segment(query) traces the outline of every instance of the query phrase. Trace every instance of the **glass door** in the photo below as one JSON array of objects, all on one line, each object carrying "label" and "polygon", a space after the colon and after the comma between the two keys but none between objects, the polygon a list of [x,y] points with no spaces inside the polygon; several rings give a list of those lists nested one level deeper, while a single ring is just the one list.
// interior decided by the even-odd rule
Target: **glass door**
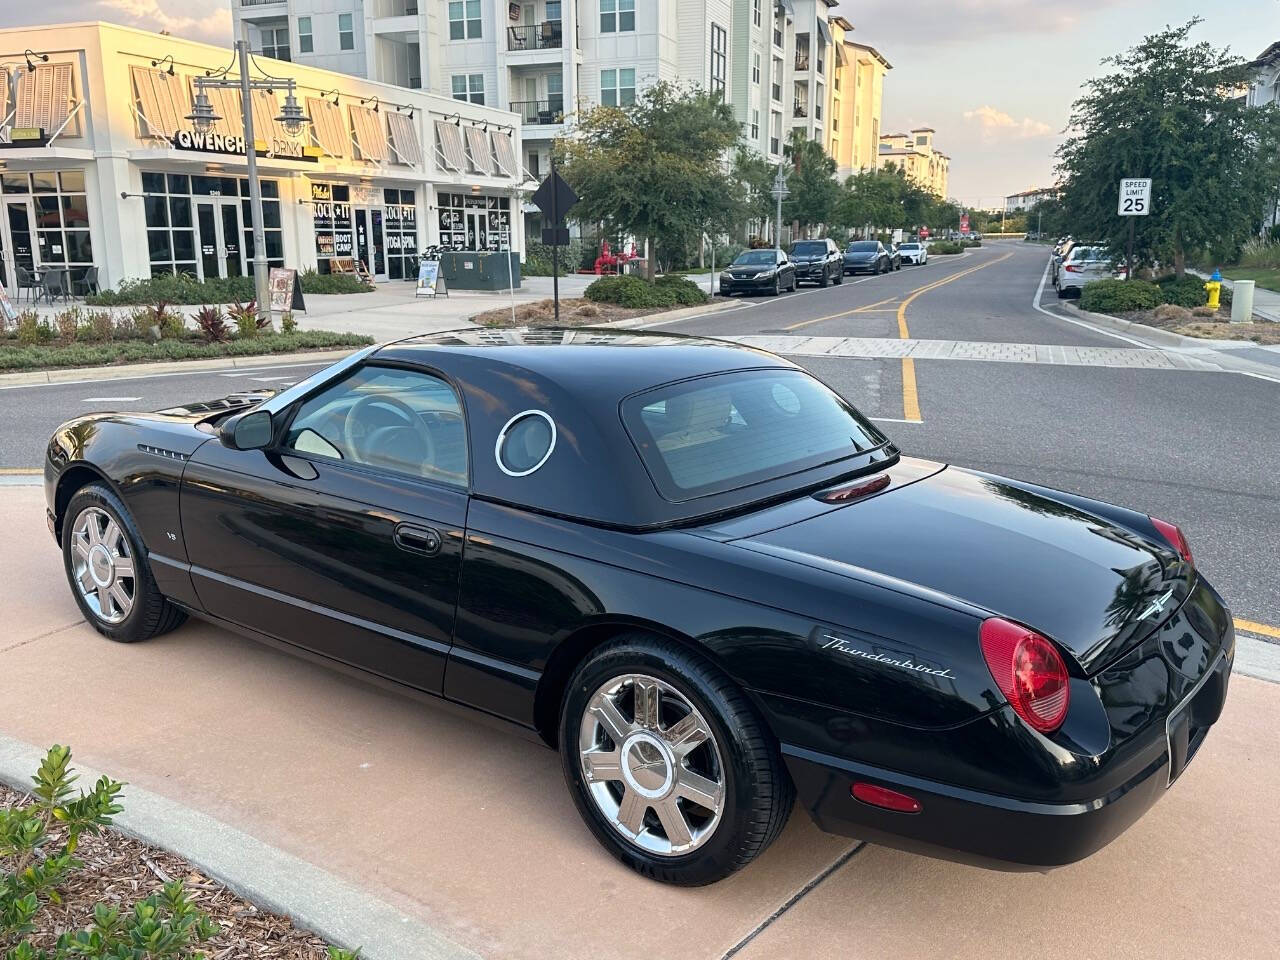
[{"label": "glass door", "polygon": [[32,211],[30,200],[6,201],[2,235],[0,239],[0,268],[3,272],[2,281],[14,296],[18,295],[16,266],[33,273],[36,268]]},{"label": "glass door", "polygon": [[466,249],[479,251],[488,249],[488,226],[487,213],[483,210],[466,210],[467,240],[467,245]]},{"label": "glass door", "polygon": [[367,208],[355,208],[354,213],[355,237],[356,257],[367,269],[371,269],[371,265],[369,241],[369,231],[367,217]]},{"label": "glass door", "polygon": [[386,279],[384,212],[381,208],[370,208],[369,212],[370,222],[370,233],[373,252],[373,263],[370,268],[376,279]]},{"label": "glass door", "polygon": [[201,279],[245,275],[245,266],[242,245],[242,233],[238,200],[209,199],[195,201]]}]

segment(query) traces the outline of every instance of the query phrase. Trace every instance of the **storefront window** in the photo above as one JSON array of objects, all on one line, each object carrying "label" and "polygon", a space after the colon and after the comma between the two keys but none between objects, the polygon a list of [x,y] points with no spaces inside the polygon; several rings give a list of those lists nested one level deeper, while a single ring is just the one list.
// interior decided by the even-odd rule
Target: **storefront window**
[{"label": "storefront window", "polygon": [[[252,275],[254,250],[247,180],[234,177],[195,176],[144,172],[142,176],[148,249],[152,275],[171,273],[189,273],[206,277]],[[283,247],[278,182],[273,180],[261,180],[267,258],[269,266],[283,266]],[[195,203],[205,208],[199,220],[192,214]]]},{"label": "storefront window", "polygon": [[418,246],[415,195],[413,190],[403,190],[388,188],[383,191],[386,208],[385,219],[387,276],[391,279],[415,279],[417,275],[417,254]]},{"label": "storefront window", "polygon": [[82,170],[0,174],[0,193],[6,208],[7,237],[0,237],[0,244],[12,250],[14,263],[33,271],[43,265],[67,265],[72,280],[79,280],[93,263],[84,175]]},{"label": "storefront window", "polygon": [[353,258],[352,219],[349,186],[339,184],[313,183],[311,187],[314,212],[314,229],[318,272],[326,274],[331,271],[330,260],[334,258]]},{"label": "storefront window", "polygon": [[479,195],[449,194],[438,194],[440,247],[445,250],[495,250],[510,249],[510,198]]}]

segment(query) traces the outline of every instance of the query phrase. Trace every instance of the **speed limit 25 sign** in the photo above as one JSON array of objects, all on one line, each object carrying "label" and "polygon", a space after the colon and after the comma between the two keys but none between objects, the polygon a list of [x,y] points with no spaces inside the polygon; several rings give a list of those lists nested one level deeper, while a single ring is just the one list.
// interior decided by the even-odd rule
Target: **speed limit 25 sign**
[{"label": "speed limit 25 sign", "polygon": [[1118,214],[1124,216],[1141,216],[1150,214],[1152,180],[1148,178],[1127,178],[1120,181]]}]

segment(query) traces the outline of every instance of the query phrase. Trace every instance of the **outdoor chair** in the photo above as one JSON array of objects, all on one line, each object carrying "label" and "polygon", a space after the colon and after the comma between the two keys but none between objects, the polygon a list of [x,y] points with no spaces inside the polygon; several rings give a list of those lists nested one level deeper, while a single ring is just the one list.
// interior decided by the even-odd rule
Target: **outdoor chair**
[{"label": "outdoor chair", "polygon": [[33,272],[19,265],[16,268],[16,275],[18,291],[18,297],[20,301],[24,289],[28,291],[28,300],[31,300],[37,296],[42,289],[40,284]]},{"label": "outdoor chair", "polygon": [[71,281],[72,294],[78,296],[85,296],[100,292],[98,280],[98,269],[95,265],[87,268],[80,279]]},{"label": "outdoor chair", "polygon": [[61,297],[65,300],[69,299],[70,293],[67,269],[59,267],[48,267],[43,271],[41,281],[42,295],[48,297],[49,302],[53,303],[56,297]]}]

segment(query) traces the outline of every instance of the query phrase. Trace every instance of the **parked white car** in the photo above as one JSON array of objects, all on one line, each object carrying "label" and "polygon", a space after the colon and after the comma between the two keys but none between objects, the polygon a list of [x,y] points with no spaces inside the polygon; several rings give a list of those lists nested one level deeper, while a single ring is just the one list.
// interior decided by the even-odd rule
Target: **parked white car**
[{"label": "parked white car", "polygon": [[1079,245],[1072,248],[1064,260],[1058,273],[1057,292],[1060,299],[1068,296],[1072,291],[1077,297],[1085,285],[1092,281],[1116,276],[1110,259],[1104,246]]},{"label": "parked white car", "polygon": [[901,244],[899,250],[902,264],[914,264],[921,265],[927,263],[928,256],[926,243],[909,241]]}]

